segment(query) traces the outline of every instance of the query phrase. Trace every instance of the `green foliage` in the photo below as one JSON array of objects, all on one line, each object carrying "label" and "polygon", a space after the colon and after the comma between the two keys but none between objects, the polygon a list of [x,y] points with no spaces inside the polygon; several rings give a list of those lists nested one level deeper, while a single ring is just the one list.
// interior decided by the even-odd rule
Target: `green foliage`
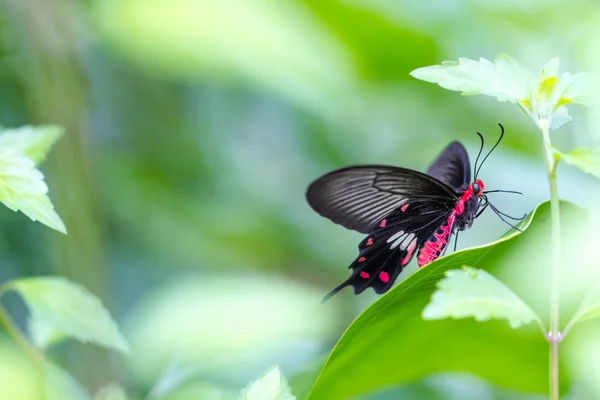
[{"label": "green foliage", "polygon": [[107,311],[102,305],[100,300],[86,289],[63,278],[53,277],[42,277],[38,278],[23,278],[7,283],[5,288],[17,291],[26,303],[31,313],[31,318],[40,321],[36,323],[30,323],[30,328],[43,330],[31,334],[40,345],[49,344],[48,337],[56,337],[56,335],[64,335],[85,342],[89,342],[123,352],[128,352],[128,344]]},{"label": "green foliage", "polygon": [[[457,370],[471,372],[497,385],[514,390],[542,393],[547,391],[547,344],[538,330],[527,326],[519,330],[513,330],[507,324],[494,321],[479,323],[472,320],[454,320],[426,321],[421,318],[421,313],[435,290],[435,286],[447,271],[466,265],[488,270],[494,266],[503,265],[517,255],[522,256],[520,248],[526,243],[529,230],[546,230],[550,212],[547,202],[537,208],[521,225],[522,229],[529,228],[524,234],[512,233],[493,243],[459,252],[440,258],[408,277],[365,310],[346,331],[332,352],[314,386],[309,399],[347,398],[358,394],[388,386],[412,382],[436,372]],[[512,365],[509,371],[505,365]]]},{"label": "green foliage", "polygon": [[45,400],[92,400],[91,396],[86,391],[72,376],[61,368],[53,364],[48,362],[45,368],[45,377],[46,381],[45,392]]},{"label": "green foliage", "polygon": [[600,317],[600,284],[596,284],[588,293],[571,319],[568,324],[569,328],[578,322],[581,321],[598,318]]},{"label": "green foliage", "polygon": [[507,56],[500,56],[494,63],[482,58],[478,61],[465,58],[459,58],[458,62],[448,61],[441,64],[417,69],[411,72],[412,76],[425,81],[435,83],[449,90],[461,91],[465,95],[485,94],[494,97],[500,101],[509,101],[513,103],[518,103],[537,126],[548,126],[551,133],[572,119],[563,106],[570,103],[588,104],[590,96],[590,76],[585,73],[574,74],[564,73],[559,77],[558,73],[559,65],[559,59],[555,58],[549,61],[542,69],[539,76],[529,71]]},{"label": "green foliage", "polygon": [[465,95],[485,94],[494,97],[500,101],[509,101],[515,103],[528,97],[528,83],[535,77],[532,73],[518,64],[515,60],[507,56],[502,56],[492,62],[482,58],[478,61],[460,57],[458,61],[447,61],[439,65],[419,68],[409,73],[415,78],[437,84],[448,90],[460,91]]},{"label": "green foliage", "polygon": [[241,400],[294,400],[297,398],[291,394],[290,389],[285,379],[277,366],[268,372],[260,379],[250,384],[248,388],[244,390],[240,399]]},{"label": "green foliage", "polygon": [[600,155],[598,151],[592,148],[580,148],[574,149],[565,154],[554,148],[553,148],[555,155],[565,162],[581,170],[598,178],[600,178]]},{"label": "green foliage", "polygon": [[34,221],[38,221],[62,233],[66,233],[66,229],[62,221],[56,212],[47,194],[48,190],[43,174],[35,167],[36,163],[42,161],[54,142],[61,136],[62,132],[60,128],[48,126],[39,128],[29,127],[8,130],[0,134],[0,201],[13,211],[21,211]]},{"label": "green foliage", "polygon": [[127,395],[124,389],[120,386],[116,384],[112,384],[102,388],[98,391],[94,397],[94,400],[127,400]]},{"label": "green foliage", "polygon": [[451,270],[446,272],[446,277],[438,282],[437,289],[433,294],[431,301],[423,311],[422,318],[429,320],[434,320],[448,318],[465,318],[472,317],[479,321],[487,321],[494,318],[499,319],[507,319],[512,328],[517,328],[539,318],[532,309],[504,284],[486,271],[463,267],[463,270]]},{"label": "green foliage", "polygon": [[56,126],[48,125],[50,126],[25,126],[17,128],[11,128],[3,129],[0,134],[0,149],[9,148],[22,154],[34,161],[37,164],[45,160],[48,153],[54,144],[63,136],[64,132],[63,128]]}]

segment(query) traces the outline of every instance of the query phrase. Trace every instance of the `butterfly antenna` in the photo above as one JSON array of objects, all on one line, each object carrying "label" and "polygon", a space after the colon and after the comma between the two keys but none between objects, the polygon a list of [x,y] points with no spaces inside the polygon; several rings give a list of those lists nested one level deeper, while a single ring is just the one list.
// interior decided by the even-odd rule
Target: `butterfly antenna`
[{"label": "butterfly antenna", "polygon": [[477,132],[475,133],[480,137],[481,141],[481,144],[480,149],[477,156],[474,166],[475,175],[475,179],[477,179],[477,167],[478,161],[484,147],[484,139],[481,133]]},{"label": "butterfly antenna", "polygon": [[483,193],[485,194],[492,193],[509,193],[523,195],[523,193],[517,191],[501,190],[492,190],[488,191],[484,191]]},{"label": "butterfly antenna", "polygon": [[488,204],[493,211],[501,220],[512,228],[520,232],[524,232],[506,220],[503,216],[503,215],[509,218],[516,220],[520,220],[525,219],[526,215],[522,218],[516,218],[508,216],[505,214],[501,212],[494,206],[490,203],[488,203]]},{"label": "butterfly antenna", "polygon": [[482,166],[488,157],[499,144],[502,139],[504,135],[504,129],[501,123],[497,124],[499,125],[501,129],[501,133],[499,138],[495,145],[492,148],[487,154],[484,158],[479,166],[479,170],[478,168],[475,172],[475,177],[477,177],[480,170]]}]

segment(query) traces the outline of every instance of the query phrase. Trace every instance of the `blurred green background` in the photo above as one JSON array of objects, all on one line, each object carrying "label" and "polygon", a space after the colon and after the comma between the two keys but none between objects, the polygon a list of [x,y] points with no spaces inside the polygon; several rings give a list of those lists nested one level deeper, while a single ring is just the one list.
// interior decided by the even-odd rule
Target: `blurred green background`
[{"label": "blurred green background", "polygon": [[[103,298],[133,346],[128,358],[89,346],[67,343],[56,348],[51,355],[93,391],[113,381],[122,384],[132,399],[157,398],[179,379],[187,382],[164,397],[172,400],[236,398],[239,389],[273,365],[280,365],[299,399],[306,395],[322,362],[345,328],[376,296],[370,291],[356,298],[347,289],[322,306],[321,297],[344,279],[361,237],[312,213],[303,196],[307,185],[324,172],[350,164],[383,163],[424,170],[440,150],[453,140],[462,140],[474,159],[479,143],[474,131],[481,131],[491,144],[499,134],[498,121],[507,129],[505,139],[479,175],[489,188],[521,190],[524,197],[497,194],[493,203],[506,212],[521,216],[549,196],[537,133],[517,106],[484,97],[464,97],[408,76],[412,69],[462,57],[492,59],[505,52],[537,72],[551,57],[560,56],[563,71],[594,70],[598,65],[600,3],[593,1],[435,1],[382,0],[308,1],[113,0],[89,1],[4,0],[0,16],[0,124],[11,127],[45,123],[64,125],[66,133],[43,166],[52,199],[70,234],[65,237],[4,208],[0,209],[0,277],[3,281],[20,276],[59,274],[81,283]],[[471,375],[441,374],[402,388],[391,388],[368,399],[538,399],[502,391]],[[39,399],[41,389],[29,365],[8,337],[0,337],[0,399]],[[569,167],[561,167],[559,178],[560,197],[584,206],[598,203],[597,185],[591,178]],[[564,150],[593,143],[592,120],[583,108],[571,107],[574,121],[554,134],[555,145]],[[460,234],[459,249],[497,239],[507,228],[492,213],[485,213],[470,231]],[[9,308],[21,323],[26,311],[16,297],[8,299]],[[401,278],[416,270],[412,263]]]}]

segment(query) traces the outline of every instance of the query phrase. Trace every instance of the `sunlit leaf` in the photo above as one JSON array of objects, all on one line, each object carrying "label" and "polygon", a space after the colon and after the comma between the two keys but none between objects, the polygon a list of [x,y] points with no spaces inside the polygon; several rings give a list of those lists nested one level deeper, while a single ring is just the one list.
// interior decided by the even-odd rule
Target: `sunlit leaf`
[{"label": "sunlit leaf", "polygon": [[40,278],[25,278],[16,280],[8,284],[8,288],[15,290],[22,296],[31,313],[31,318],[38,319],[47,327],[83,342],[89,342],[124,352],[128,352],[128,344],[119,331],[117,326],[98,298],[81,286],[61,278],[53,277],[44,277]]},{"label": "sunlit leaf", "polygon": [[436,83],[442,87],[451,90],[460,91],[466,95],[484,94],[495,97],[500,101],[517,102],[530,97],[529,87],[530,81],[535,77],[532,73],[521,66],[511,58],[504,56],[492,62],[482,58],[478,61],[465,58],[459,58],[458,62],[448,61],[438,65],[420,68],[410,72],[413,77],[429,82]]},{"label": "sunlit leaf", "polygon": [[598,178],[600,178],[600,152],[592,148],[579,148],[572,150],[567,153],[563,153],[554,148],[554,152],[565,162],[581,170]]},{"label": "sunlit leaf", "polygon": [[92,400],[91,396],[86,391],[69,373],[55,365],[47,362],[45,370],[45,376],[46,380],[45,389],[45,400]]},{"label": "sunlit leaf", "polygon": [[295,400],[295,396],[291,395],[289,386],[281,374],[279,368],[275,367],[268,372],[265,376],[254,382],[242,393],[241,400]]},{"label": "sunlit leaf", "polygon": [[[540,316],[548,315],[546,276],[540,275],[547,268],[548,256],[544,251],[547,247],[550,225],[550,203],[544,203],[536,208],[522,224],[523,233],[511,233],[493,243],[456,252],[440,258],[415,272],[372,304],[351,324],[335,346],[316,381],[308,398],[314,400],[354,397],[366,392],[416,381],[432,374],[447,371],[462,371],[476,375],[499,387],[528,393],[548,393],[548,346],[537,326],[530,324],[514,330],[504,321],[492,320],[482,323],[471,319],[422,320],[421,314],[446,271],[459,268],[465,265],[489,271],[504,282]],[[582,211],[567,203],[561,203],[561,216],[571,219]],[[569,388],[569,376],[561,372],[561,390]],[[570,312],[571,304],[566,302],[560,306],[565,315]],[[562,280],[564,289],[570,288],[572,283]]]},{"label": "sunlit leaf", "polygon": [[10,149],[23,154],[32,160],[37,164],[44,160],[47,154],[56,141],[62,136],[64,132],[63,128],[56,126],[25,126],[12,129],[4,129],[0,131],[0,149]]},{"label": "sunlit leaf", "polygon": [[21,211],[34,221],[39,221],[52,228],[66,234],[66,229],[62,221],[56,212],[47,194],[49,189],[44,181],[44,175],[35,168],[35,162],[20,153],[13,150],[0,148],[0,201],[9,208],[15,211]]},{"label": "sunlit leaf", "polygon": [[539,319],[533,310],[528,306],[513,292],[504,284],[486,271],[465,267],[461,270],[451,270],[446,272],[446,277],[437,284],[437,290],[433,293],[431,301],[423,311],[422,315],[423,319],[432,320],[451,318],[465,318],[472,317],[479,321],[487,321],[491,319],[507,319],[512,328],[516,328],[524,324]]}]

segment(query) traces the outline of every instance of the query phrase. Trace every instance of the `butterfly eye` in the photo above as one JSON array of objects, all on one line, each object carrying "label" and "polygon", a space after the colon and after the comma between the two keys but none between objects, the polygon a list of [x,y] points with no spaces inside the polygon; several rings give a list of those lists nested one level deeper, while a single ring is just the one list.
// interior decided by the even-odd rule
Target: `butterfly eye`
[{"label": "butterfly eye", "polygon": [[481,192],[481,188],[479,184],[477,183],[473,183],[472,186],[473,191],[475,195],[477,195]]}]

